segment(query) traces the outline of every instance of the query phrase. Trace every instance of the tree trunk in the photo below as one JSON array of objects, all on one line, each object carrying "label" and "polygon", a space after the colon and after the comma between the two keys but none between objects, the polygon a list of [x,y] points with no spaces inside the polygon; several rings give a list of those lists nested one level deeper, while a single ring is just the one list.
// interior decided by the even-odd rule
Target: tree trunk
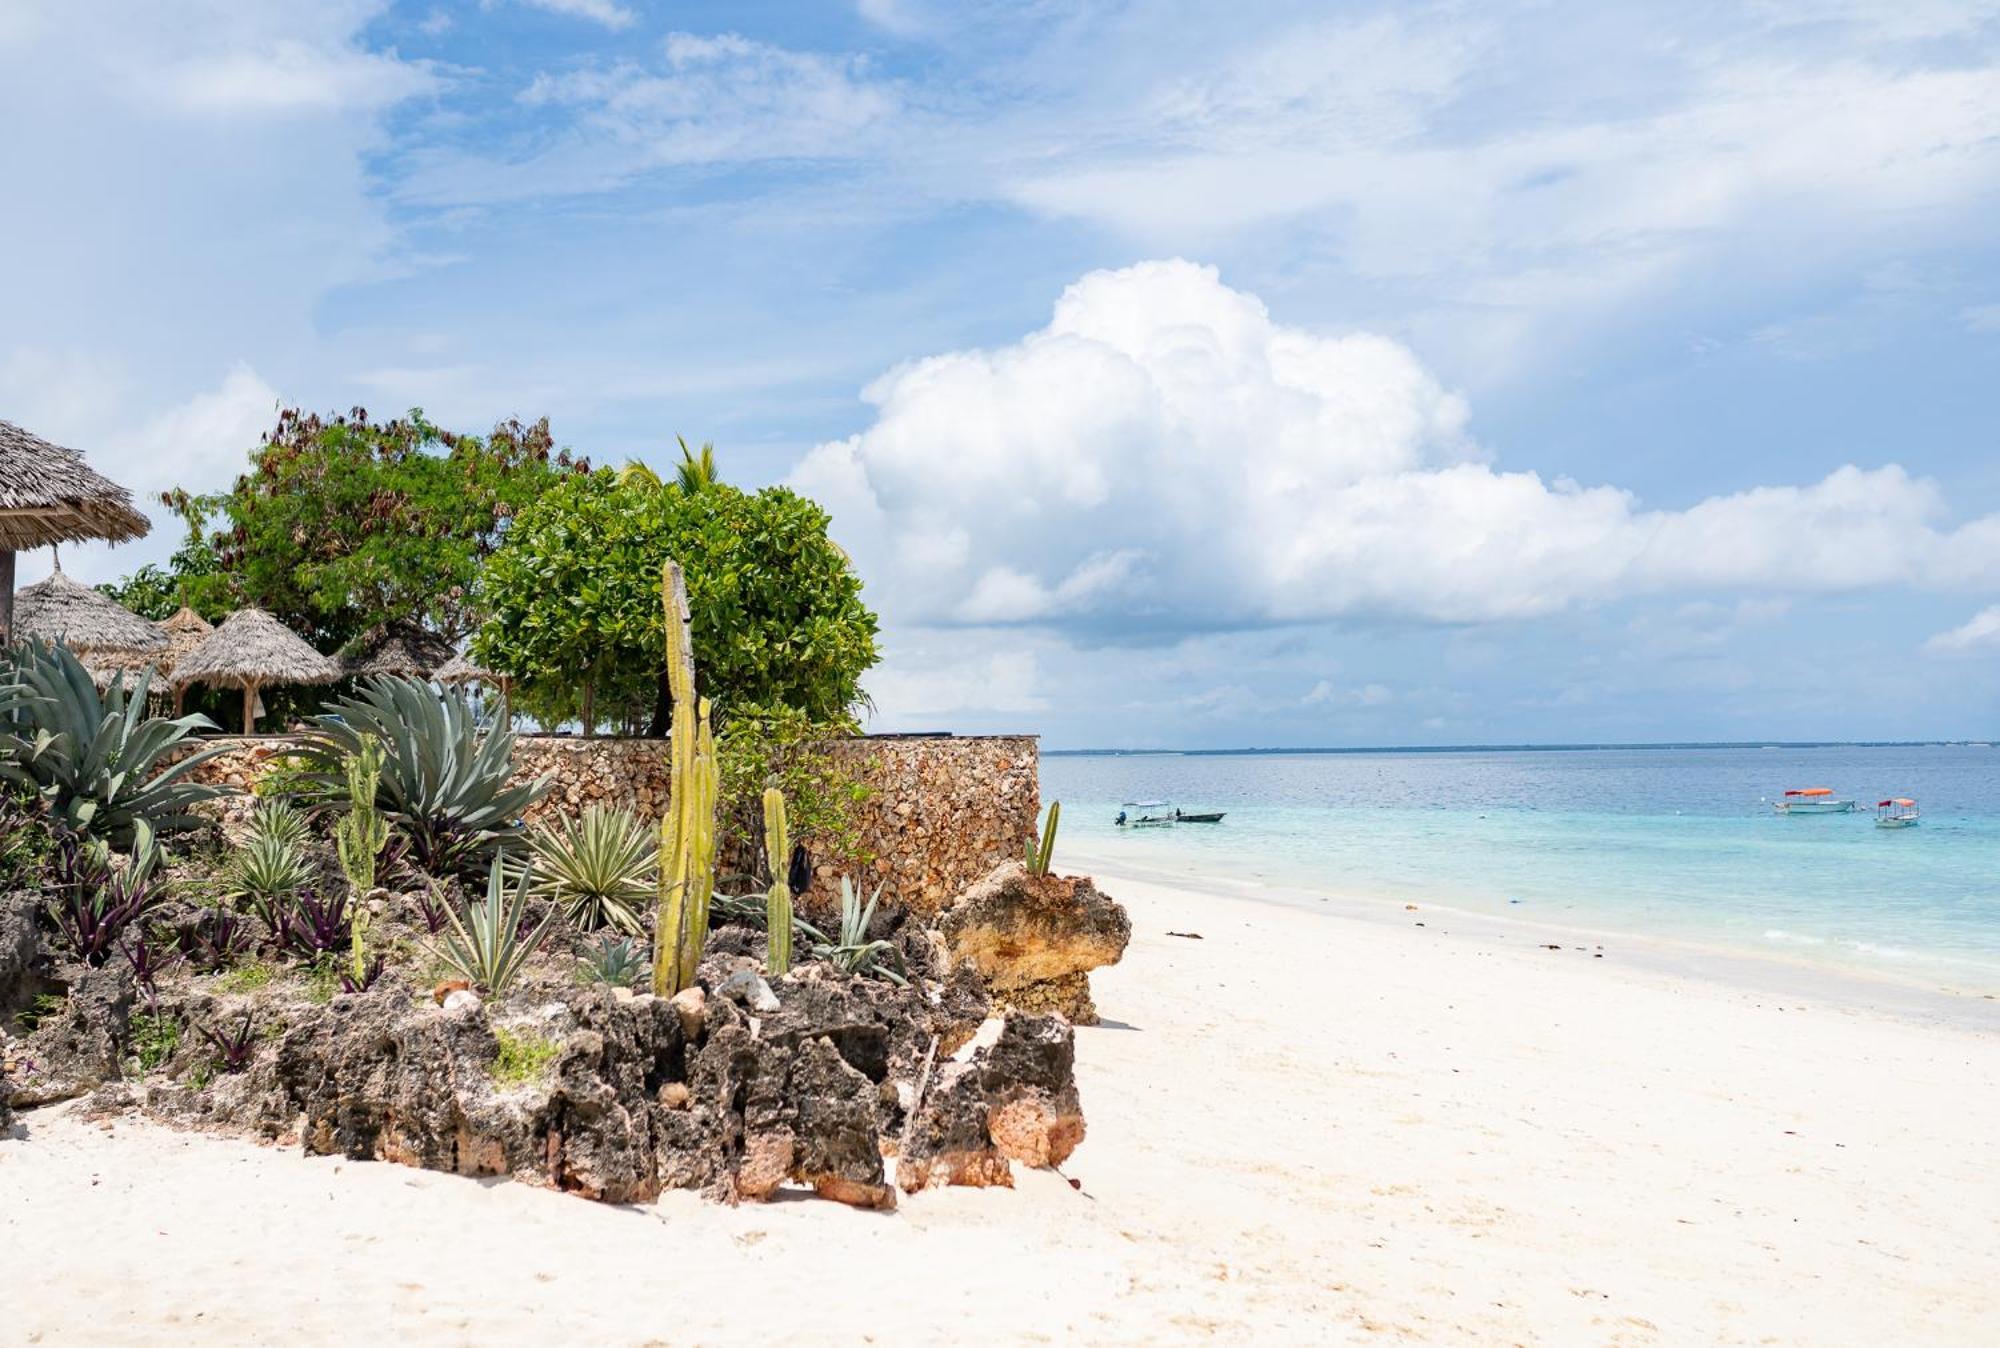
[{"label": "tree trunk", "polygon": [[584,735],[586,739],[595,738],[594,695],[594,679],[587,679],[583,682],[582,703],[582,717],[584,725]]}]

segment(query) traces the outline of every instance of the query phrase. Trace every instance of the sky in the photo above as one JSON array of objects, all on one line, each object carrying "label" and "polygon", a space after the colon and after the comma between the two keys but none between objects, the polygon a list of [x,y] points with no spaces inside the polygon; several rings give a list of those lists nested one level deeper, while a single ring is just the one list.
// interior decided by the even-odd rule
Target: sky
[{"label": "sky", "polygon": [[[761,0],[0,1],[0,416],[79,450],[137,493],[225,488],[279,405],[425,412],[456,430],[548,414],[558,439],[599,462],[675,460],[674,436],[714,441],[727,479],[798,487],[826,504],[883,620],[885,661],[868,680],[875,730],[1039,731],[1050,748],[2000,737],[2000,3],[1407,4]],[[101,581],[172,551],[175,527],[137,544],[65,550],[65,569]]]}]

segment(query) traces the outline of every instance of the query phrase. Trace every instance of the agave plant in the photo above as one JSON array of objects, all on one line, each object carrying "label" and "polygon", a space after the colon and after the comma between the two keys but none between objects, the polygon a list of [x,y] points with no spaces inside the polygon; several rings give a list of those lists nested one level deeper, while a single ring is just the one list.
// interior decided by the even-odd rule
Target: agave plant
[{"label": "agave plant", "polygon": [[648,951],[641,941],[630,937],[620,937],[606,933],[579,949],[580,972],[587,981],[614,987],[629,987],[646,972],[648,965]]},{"label": "agave plant", "polygon": [[410,841],[413,861],[432,875],[474,871],[497,847],[520,834],[522,813],[547,790],[547,778],[521,786],[509,780],[514,734],[505,728],[481,732],[465,697],[453,691],[441,698],[427,683],[379,675],[362,681],[357,696],[335,700],[326,714],[315,717],[300,754],[306,791],[316,800],[332,802],[346,795],[346,760],[360,752],[366,737],[373,735],[382,745],[383,761],[378,791],[378,805]]},{"label": "agave plant", "polygon": [[901,951],[887,940],[870,940],[867,935],[884,886],[878,885],[864,906],[852,881],[843,875],[841,885],[841,919],[838,944],[820,943],[813,946],[814,956],[828,961],[851,976],[880,976],[900,986],[907,986],[906,969]]},{"label": "agave plant", "polygon": [[275,935],[281,934],[291,898],[315,879],[313,870],[299,846],[282,833],[266,833],[256,828],[254,823],[243,845],[229,859],[224,868],[225,896],[248,906]]},{"label": "agave plant", "polygon": [[144,715],[152,671],[143,671],[128,694],[121,673],[100,696],[89,673],[66,647],[29,642],[15,649],[0,697],[0,778],[33,789],[47,804],[53,818],[64,826],[127,846],[140,821],[161,837],[198,826],[202,821],[189,810],[196,803],[232,793],[233,788],[185,781],[193,769],[226,749],[212,748],[167,765],[165,761],[196,729],[215,727],[205,716],[193,715],[170,719]]},{"label": "agave plant", "polygon": [[531,870],[521,870],[510,892],[507,883],[503,856],[489,872],[487,899],[467,903],[463,915],[447,907],[448,926],[438,955],[464,978],[493,995],[502,995],[544,940],[557,914],[553,906],[537,924],[528,920],[527,907],[532,877]]},{"label": "agave plant", "polygon": [[609,926],[632,936],[642,932],[641,910],[653,897],[656,849],[652,831],[629,811],[592,805],[577,819],[535,827],[528,835],[531,893],[558,902],[571,921],[586,931]]}]

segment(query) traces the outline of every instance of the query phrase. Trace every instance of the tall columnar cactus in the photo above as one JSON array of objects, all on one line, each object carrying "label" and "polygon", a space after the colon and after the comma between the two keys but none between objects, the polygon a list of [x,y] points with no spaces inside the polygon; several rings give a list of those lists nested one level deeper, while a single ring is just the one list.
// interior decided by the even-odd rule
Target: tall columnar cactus
[{"label": "tall columnar cactus", "polygon": [[654,987],[658,995],[672,995],[693,984],[707,934],[718,842],[716,820],[720,775],[707,699],[697,699],[684,582],[679,567],[670,561],[663,569],[662,599],[666,623],[667,672],[674,710],[670,732],[670,802],[661,823]]},{"label": "tall columnar cactus", "polygon": [[768,970],[773,976],[785,974],[792,965],[792,891],[786,879],[784,869],[790,854],[785,799],[779,788],[767,788],[763,794],[766,852],[772,879],[767,896]]},{"label": "tall columnar cactus", "polygon": [[352,889],[354,897],[349,909],[352,974],[357,981],[365,979],[365,934],[371,917],[366,902],[376,883],[377,862],[388,837],[388,824],[375,805],[383,764],[383,751],[379,738],[365,733],[345,764],[350,809],[336,823],[334,832],[338,862]]},{"label": "tall columnar cactus", "polygon": [[1025,859],[1026,868],[1031,875],[1041,876],[1049,873],[1059,821],[1061,805],[1059,801],[1051,803],[1040,839],[1031,838],[1027,845]]}]

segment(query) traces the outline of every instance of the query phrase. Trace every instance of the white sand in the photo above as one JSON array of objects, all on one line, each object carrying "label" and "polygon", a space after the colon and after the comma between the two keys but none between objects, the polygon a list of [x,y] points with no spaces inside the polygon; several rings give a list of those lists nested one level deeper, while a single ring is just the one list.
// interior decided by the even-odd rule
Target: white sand
[{"label": "white sand", "polygon": [[1106,1027],[1079,1032],[1079,1069],[1091,1136],[1069,1166],[1083,1193],[1050,1174],[1022,1174],[1019,1190],[927,1193],[885,1217],[806,1200],[727,1210],[678,1194],[647,1210],[613,1209],[527,1187],[323,1159],[128,1121],[103,1129],[57,1109],[27,1116],[27,1140],[0,1143],[0,1342],[316,1342],[617,1343],[1409,1342],[1463,1344],[1987,1344],[2000,1342],[2000,1031],[1993,1002],[1959,999],[1931,1024],[1809,997],[1795,977],[1779,997],[1664,972],[1609,942],[1608,959],[1463,932],[1451,914],[1415,913],[1368,921],[1106,879],[1133,912],[1137,936],[1123,965],[1095,976]]}]

